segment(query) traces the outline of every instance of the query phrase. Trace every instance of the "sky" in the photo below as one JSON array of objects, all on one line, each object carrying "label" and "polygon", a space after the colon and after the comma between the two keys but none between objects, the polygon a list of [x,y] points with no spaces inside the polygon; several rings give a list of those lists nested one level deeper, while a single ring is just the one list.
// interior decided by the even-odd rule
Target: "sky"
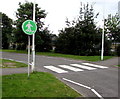
[{"label": "sky", "polygon": [[[99,15],[96,21],[97,22],[97,26],[100,26],[100,28],[103,24],[103,11],[104,13],[105,18],[107,18],[108,14],[116,15],[114,14],[118,12],[118,3],[120,0],[35,0],[35,1],[38,5],[40,8],[46,11],[46,13],[48,13],[45,19],[41,21],[45,22],[45,26],[49,26],[49,30],[54,34],[57,34],[57,36],[59,32],[57,31],[62,29],[67,26],[66,25],[65,22],[67,17],[69,21],[71,21],[77,18],[79,14],[80,2],[92,4],[94,9],[94,12],[97,13],[99,12]],[[34,0],[0,0],[0,12],[4,13],[10,18],[14,20],[16,20],[16,16],[15,13],[19,7],[19,2],[24,3],[26,2],[24,1],[33,2],[34,2]]]}]

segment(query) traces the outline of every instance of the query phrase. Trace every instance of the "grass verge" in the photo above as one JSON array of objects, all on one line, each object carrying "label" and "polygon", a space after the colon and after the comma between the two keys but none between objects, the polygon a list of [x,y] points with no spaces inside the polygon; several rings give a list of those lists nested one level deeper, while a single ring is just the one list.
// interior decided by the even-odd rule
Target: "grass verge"
[{"label": "grass verge", "polygon": [[120,67],[120,65],[117,66]]},{"label": "grass verge", "polygon": [[4,59],[0,59],[0,68],[14,68],[27,67],[27,64],[22,63],[10,60]]},{"label": "grass verge", "polygon": [[[38,55],[51,56],[56,57],[60,57],[72,59],[79,60],[93,61],[100,61],[100,56],[84,56],[72,55],[62,54],[56,53],[42,52],[37,52]],[[104,56],[104,60],[106,60],[112,58],[114,56]]]},{"label": "grass verge", "polygon": [[36,72],[31,74],[29,79],[27,78],[27,74],[15,74],[2,76],[2,93],[3,97],[80,97],[81,95],[76,92],[57,79],[51,74],[43,72]]},{"label": "grass verge", "polygon": [[[72,55],[64,54],[49,52],[36,52],[37,55],[52,56],[53,57],[60,57],[72,59],[79,60],[93,61],[100,61],[100,56],[84,56]],[[1,50],[4,52],[9,52],[22,53],[26,53],[27,55],[27,51],[15,50]],[[104,60],[106,60],[111,58],[114,56],[104,56]]]},{"label": "grass verge", "polygon": [[27,55],[27,51],[23,50],[11,50],[7,49],[4,49],[0,50],[0,51],[4,52],[8,52],[19,53],[26,53]]}]

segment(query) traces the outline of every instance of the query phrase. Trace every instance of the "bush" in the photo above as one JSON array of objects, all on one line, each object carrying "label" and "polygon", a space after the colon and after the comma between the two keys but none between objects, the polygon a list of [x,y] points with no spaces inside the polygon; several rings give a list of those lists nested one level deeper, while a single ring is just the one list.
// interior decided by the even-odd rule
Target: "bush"
[{"label": "bush", "polygon": [[120,45],[118,46],[116,51],[118,56],[120,56]]}]

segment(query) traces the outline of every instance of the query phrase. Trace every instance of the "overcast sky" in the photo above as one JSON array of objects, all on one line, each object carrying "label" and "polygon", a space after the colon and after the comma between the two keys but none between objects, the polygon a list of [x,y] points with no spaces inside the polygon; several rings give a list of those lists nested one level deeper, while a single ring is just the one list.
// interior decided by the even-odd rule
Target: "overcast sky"
[{"label": "overcast sky", "polygon": [[[54,34],[58,34],[58,30],[60,30],[66,26],[65,23],[67,17],[70,21],[71,21],[76,18],[79,14],[80,2],[86,3],[88,2],[90,4],[94,4],[94,9],[96,14],[97,13],[99,12],[100,15],[99,15],[97,20],[96,21],[98,22],[98,26],[102,26],[103,10],[103,8],[105,13],[105,17],[106,19],[108,14],[116,15],[114,14],[118,12],[118,3],[120,0],[35,0],[38,5],[48,13],[46,18],[42,21],[44,21],[46,26],[50,25],[49,26],[49,30],[53,31]],[[26,2],[24,1],[34,2],[34,0],[1,0],[0,5],[0,12],[2,12],[6,14],[6,15],[14,20],[16,19],[15,12],[16,12],[18,7],[19,7],[18,4],[19,2],[24,3]]]}]

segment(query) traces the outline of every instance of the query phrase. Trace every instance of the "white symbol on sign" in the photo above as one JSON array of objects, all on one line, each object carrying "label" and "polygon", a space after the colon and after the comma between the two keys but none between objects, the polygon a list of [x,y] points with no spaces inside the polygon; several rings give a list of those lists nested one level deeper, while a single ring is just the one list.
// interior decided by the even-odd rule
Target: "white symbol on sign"
[{"label": "white symbol on sign", "polygon": [[29,21],[27,25],[26,24],[27,30],[25,31],[32,32],[31,27],[33,27],[30,23]]}]

